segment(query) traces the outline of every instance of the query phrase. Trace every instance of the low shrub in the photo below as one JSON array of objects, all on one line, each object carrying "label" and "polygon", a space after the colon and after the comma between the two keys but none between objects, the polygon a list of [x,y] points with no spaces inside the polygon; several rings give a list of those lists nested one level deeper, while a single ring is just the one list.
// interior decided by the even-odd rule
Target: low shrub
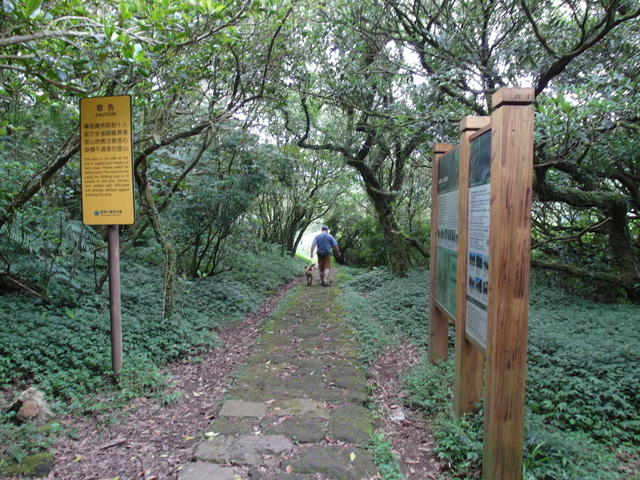
[{"label": "low shrub", "polygon": [[[157,367],[185,356],[196,355],[215,346],[215,327],[224,322],[237,320],[244,314],[257,309],[262,301],[272,293],[274,287],[300,275],[302,261],[289,257],[282,257],[275,249],[267,247],[262,251],[246,254],[236,270],[217,277],[207,277],[194,280],[180,278],[176,285],[175,315],[172,321],[161,321],[162,273],[157,267],[143,263],[135,256],[121,261],[122,303],[122,324],[125,383],[116,383],[115,393],[126,384],[130,395],[164,384]],[[114,382],[111,374],[109,300],[106,294],[85,296],[80,306],[72,308],[34,304],[32,299],[21,295],[5,295],[0,298],[3,307],[0,311],[0,387],[14,384],[16,389],[26,382],[34,383],[50,397],[74,404],[94,392],[113,389]]]},{"label": "low shrub", "polygon": [[[637,305],[600,304],[569,296],[562,291],[533,283],[530,310],[525,435],[523,456],[524,472],[526,480],[578,480],[632,478],[618,473],[619,462],[614,453],[627,448],[636,449],[640,439],[640,335]],[[402,278],[394,278],[387,271],[374,270],[350,279],[344,288],[345,308],[363,346],[368,361],[372,361],[381,347],[390,343],[409,340],[418,345],[426,345],[428,275],[424,272],[416,272]],[[438,455],[450,462],[457,476],[471,478],[478,474],[482,459],[482,415],[469,415],[458,421],[450,415],[450,395],[453,373],[451,361],[434,366],[424,361],[408,373],[403,383],[410,396],[407,403],[435,419]]]},{"label": "low shrub", "polygon": [[610,480],[619,479],[617,459],[607,446],[594,442],[590,436],[582,432],[576,431],[564,431],[548,425],[543,417],[530,413],[526,415],[523,466],[523,480]]},{"label": "low shrub", "polygon": [[[301,274],[303,261],[281,256],[278,251],[267,246],[260,252],[243,254],[237,269],[219,276],[196,279],[179,278],[176,284],[175,314],[171,321],[161,321],[162,297],[161,270],[145,260],[153,257],[147,247],[121,262],[123,369],[115,379],[111,370],[109,300],[107,295],[85,294],[75,307],[35,305],[32,298],[20,295],[2,295],[0,301],[0,388],[16,393],[34,383],[44,393],[57,413],[93,414],[99,421],[108,421],[117,407],[138,396],[155,396],[164,404],[178,399],[181,392],[165,393],[171,379],[161,373],[161,366],[183,357],[192,357],[214,347],[216,342],[215,328],[225,322],[233,321],[258,308],[263,300],[273,293],[274,288]],[[42,432],[30,424],[16,425],[0,409],[0,471],[6,464],[20,463],[28,455],[48,449],[56,435],[55,431]]]},{"label": "low shrub", "polygon": [[367,449],[372,455],[380,476],[381,480],[405,480],[400,464],[395,456],[393,452],[391,443],[385,439],[383,432],[378,432],[371,436]]},{"label": "low shrub", "polygon": [[429,363],[425,357],[418,366],[413,368],[403,377],[402,382],[404,387],[410,395],[406,405],[420,410],[424,413],[430,416],[436,416],[445,413],[452,399],[453,379],[453,374],[454,368],[452,360],[442,361],[435,365]]},{"label": "low shrub", "polygon": [[364,354],[366,361],[372,361],[378,351],[391,342],[396,341],[399,335],[417,345],[426,345],[428,331],[428,273],[420,271],[413,271],[403,277],[397,277],[385,269],[374,269],[367,272],[353,275],[343,285],[343,299],[349,322],[359,333]]},{"label": "low shrub", "polygon": [[637,307],[611,304],[597,304],[571,298],[552,290],[538,289],[532,302],[530,321],[527,403],[533,412],[541,416],[546,423],[564,430],[583,432],[599,443],[614,445],[625,443],[640,444],[640,337]]}]

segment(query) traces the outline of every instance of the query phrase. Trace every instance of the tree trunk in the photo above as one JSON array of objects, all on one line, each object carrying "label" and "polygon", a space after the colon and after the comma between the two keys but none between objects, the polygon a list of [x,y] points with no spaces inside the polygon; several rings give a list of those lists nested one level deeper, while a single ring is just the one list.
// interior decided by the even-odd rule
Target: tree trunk
[{"label": "tree trunk", "polygon": [[159,216],[148,182],[146,174],[147,166],[147,160],[145,156],[140,163],[140,170],[135,169],[135,178],[141,194],[141,204],[147,214],[157,240],[161,246],[164,254],[163,277],[163,300],[162,317],[163,321],[171,321],[174,307],[174,283],[177,259],[176,251],[165,233],[160,221]]},{"label": "tree trunk", "polygon": [[385,239],[385,247],[387,259],[392,271],[395,275],[402,275],[406,274],[410,266],[409,254],[406,241],[397,233],[400,229],[394,214],[392,203],[394,195],[383,192],[382,187],[372,173],[363,162],[350,162],[350,164],[357,168],[360,173],[365,185],[366,192],[375,210],[377,218]]},{"label": "tree trunk", "polygon": [[283,230],[282,246],[285,254],[288,252],[290,256],[295,256],[295,253],[297,233],[301,228],[301,224],[307,215],[308,211],[307,207],[296,207],[290,212]]},{"label": "tree trunk", "polygon": [[637,286],[640,282],[640,269],[639,260],[634,248],[629,229],[626,207],[624,211],[612,212],[612,221],[608,223],[609,229],[609,242],[613,255],[614,261],[619,269],[622,278],[625,279],[625,288],[628,298],[633,301],[637,301],[640,296]]},{"label": "tree trunk", "polygon": [[374,207],[381,228],[385,239],[385,248],[388,261],[392,271],[396,275],[401,276],[406,274],[410,267],[409,254],[406,241],[397,233],[400,229],[398,225],[389,202],[377,197],[374,199],[370,193],[370,198]]}]

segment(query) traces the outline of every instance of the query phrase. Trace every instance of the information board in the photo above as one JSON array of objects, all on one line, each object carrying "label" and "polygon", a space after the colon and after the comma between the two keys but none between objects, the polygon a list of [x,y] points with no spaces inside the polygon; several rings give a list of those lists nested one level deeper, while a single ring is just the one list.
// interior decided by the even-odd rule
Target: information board
[{"label": "information board", "polygon": [[[458,418],[477,409],[478,402],[483,398],[484,419],[482,479],[487,480],[522,480],[528,323],[533,162],[534,88],[510,88],[504,87],[492,95],[492,117],[467,117],[460,124],[461,135],[455,162],[451,144],[435,143],[433,151],[431,258],[435,260],[430,272],[428,359],[433,364],[447,358],[450,340],[449,331],[453,320],[455,339],[455,361],[452,411]],[[453,286],[452,275],[457,275],[457,301],[454,308],[449,302]],[[448,180],[458,177],[457,185]],[[459,176],[450,172],[457,168]]]},{"label": "information board", "polygon": [[489,288],[489,238],[491,178],[491,129],[484,131],[480,131],[477,136],[472,137],[470,142],[469,163],[468,230],[467,281],[466,336],[480,347],[486,350],[488,296]]},{"label": "information board", "polygon": [[459,190],[459,168],[460,162],[459,147],[455,147],[442,157],[439,163],[437,189],[438,197],[437,226],[436,289],[436,300],[439,306],[443,309],[454,319],[456,318],[457,264],[458,248]]},{"label": "information board", "polygon": [[131,96],[112,96],[106,97],[82,98],[80,104],[81,174],[83,223],[87,225],[124,225],[133,224],[135,220],[132,153],[131,110]]}]

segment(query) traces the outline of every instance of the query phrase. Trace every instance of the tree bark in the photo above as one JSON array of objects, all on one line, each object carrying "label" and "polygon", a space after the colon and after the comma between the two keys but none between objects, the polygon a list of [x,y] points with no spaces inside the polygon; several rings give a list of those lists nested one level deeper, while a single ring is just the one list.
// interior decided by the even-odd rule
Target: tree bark
[{"label": "tree bark", "polygon": [[393,195],[383,191],[380,183],[373,173],[363,161],[355,160],[350,160],[346,162],[355,168],[360,174],[365,186],[365,190],[374,208],[377,218],[385,239],[385,248],[388,262],[394,275],[402,275],[406,274],[410,266],[409,255],[406,242],[402,236],[398,235],[400,229],[395,216],[392,205]]},{"label": "tree bark", "polygon": [[142,155],[139,158],[139,169],[135,169],[134,174],[141,196],[141,204],[145,211],[150,222],[157,240],[163,251],[164,255],[163,278],[163,297],[162,320],[167,321],[172,320],[174,303],[174,280],[176,271],[177,255],[175,249],[166,234],[160,221],[158,211],[153,198],[148,182],[146,173],[147,167],[147,161],[146,156]]}]

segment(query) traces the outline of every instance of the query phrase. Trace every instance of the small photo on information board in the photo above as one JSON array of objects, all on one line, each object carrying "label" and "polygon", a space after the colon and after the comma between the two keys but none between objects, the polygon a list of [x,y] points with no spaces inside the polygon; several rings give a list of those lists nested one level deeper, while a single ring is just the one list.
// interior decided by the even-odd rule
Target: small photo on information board
[{"label": "small photo on information board", "polygon": [[131,117],[131,96],[112,96],[106,97],[84,98],[80,100],[80,142],[83,224],[88,225],[129,225],[135,222]]}]

